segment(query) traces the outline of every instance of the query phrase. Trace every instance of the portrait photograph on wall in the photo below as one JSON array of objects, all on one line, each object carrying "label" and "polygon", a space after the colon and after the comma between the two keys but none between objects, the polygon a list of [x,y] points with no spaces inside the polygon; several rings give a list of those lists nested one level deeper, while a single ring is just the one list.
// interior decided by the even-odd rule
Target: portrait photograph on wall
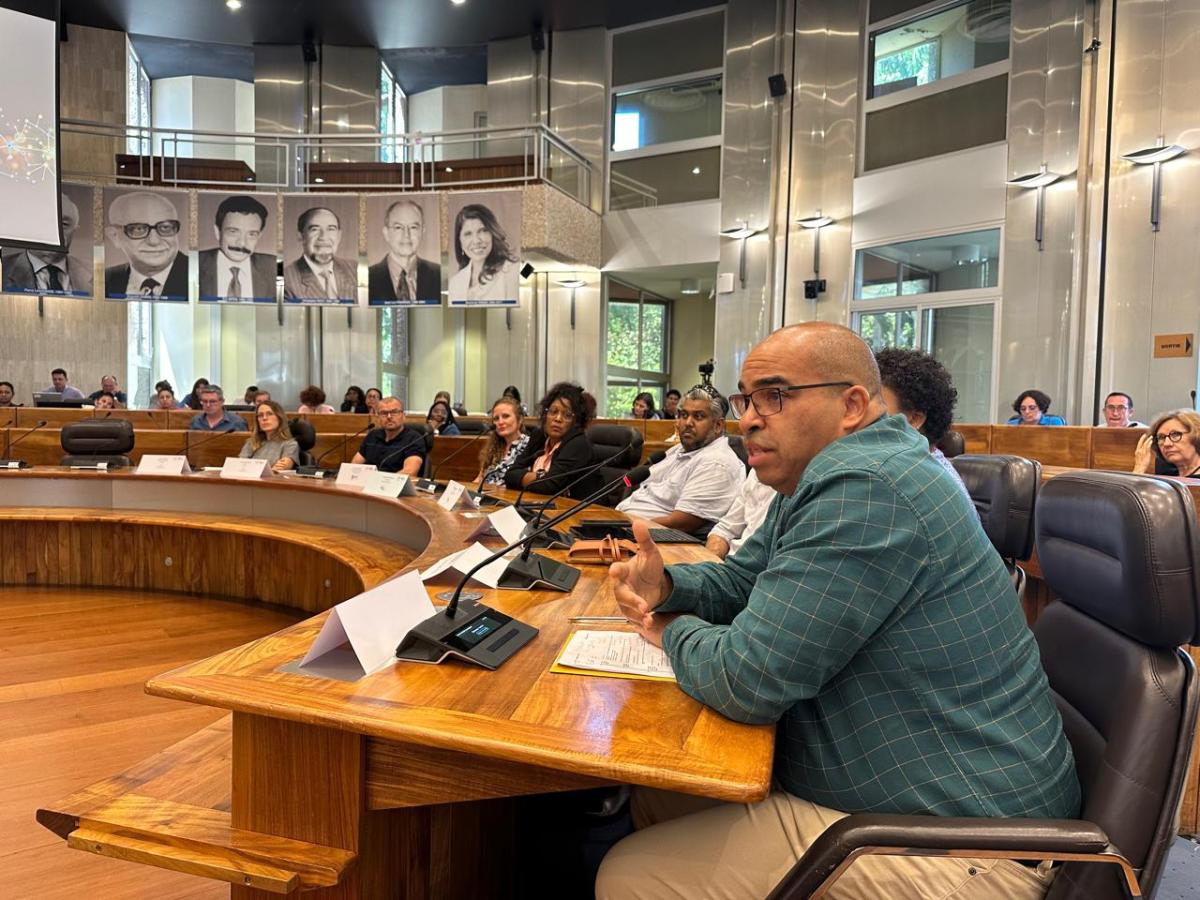
[{"label": "portrait photograph on wall", "polygon": [[94,190],[93,186],[62,183],[60,200],[65,251],[4,248],[0,253],[4,293],[90,298],[94,298],[94,223],[93,202]]},{"label": "portrait photograph on wall", "polygon": [[366,200],[366,221],[368,269],[368,303],[372,306],[440,306],[442,301],[440,194],[374,194]]},{"label": "portrait photograph on wall", "polygon": [[449,280],[449,305],[464,307],[493,306],[516,306],[519,302],[522,195],[520,191],[493,191],[474,193],[453,193],[449,195],[449,261],[452,273]]},{"label": "portrait photograph on wall", "polygon": [[190,219],[189,194],[185,191],[105,187],[103,195],[104,221],[104,295],[107,299],[122,300],[131,299],[188,303],[189,257],[185,247],[187,236],[185,228]]},{"label": "portrait photograph on wall", "polygon": [[200,303],[276,303],[277,248],[276,195],[272,193],[261,194],[200,192],[197,199],[198,243],[197,261]]},{"label": "portrait photograph on wall", "polygon": [[358,224],[359,200],[357,195],[320,194],[284,195],[283,250],[284,262],[284,299],[285,303],[319,305],[356,305],[358,296]]}]

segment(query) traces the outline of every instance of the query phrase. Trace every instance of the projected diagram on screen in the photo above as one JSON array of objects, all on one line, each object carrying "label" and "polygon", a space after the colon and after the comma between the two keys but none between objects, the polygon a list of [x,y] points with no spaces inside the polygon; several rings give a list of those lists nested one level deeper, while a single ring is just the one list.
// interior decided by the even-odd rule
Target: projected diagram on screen
[{"label": "projected diagram on screen", "polygon": [[33,184],[54,178],[56,174],[55,161],[56,140],[52,124],[44,122],[43,117],[10,119],[0,107],[0,176]]}]

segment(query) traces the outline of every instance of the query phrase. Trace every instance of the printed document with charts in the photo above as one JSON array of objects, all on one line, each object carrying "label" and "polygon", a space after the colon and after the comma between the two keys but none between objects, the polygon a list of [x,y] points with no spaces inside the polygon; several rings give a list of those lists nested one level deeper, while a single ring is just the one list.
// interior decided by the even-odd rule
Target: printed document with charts
[{"label": "printed document with charts", "polygon": [[637,633],[624,631],[577,631],[571,635],[551,670],[556,673],[673,681],[675,677],[670,661],[665,652],[646,641]]}]

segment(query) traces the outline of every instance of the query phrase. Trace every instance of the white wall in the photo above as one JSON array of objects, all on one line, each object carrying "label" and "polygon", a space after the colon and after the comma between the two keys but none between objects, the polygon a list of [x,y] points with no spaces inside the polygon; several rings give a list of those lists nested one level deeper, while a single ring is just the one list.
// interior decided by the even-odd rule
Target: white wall
[{"label": "white wall", "polygon": [[[154,80],[152,87],[153,125],[157,128],[226,132],[254,130],[254,88],[252,84],[231,79],[187,76]],[[253,147],[248,142],[244,145],[214,142],[202,143],[180,142],[177,150],[169,141],[165,152],[183,157],[198,157],[222,159],[240,159],[253,167]],[[155,153],[160,152],[162,140],[155,140]]]},{"label": "white wall", "polygon": [[[487,111],[487,85],[456,85],[436,88],[408,96],[408,120],[407,127],[409,131],[433,132],[475,128],[475,113]],[[447,159],[470,158],[487,154],[478,152],[475,142],[466,142],[458,145],[452,144],[439,148],[435,156],[438,160]]]},{"label": "white wall", "polygon": [[698,366],[714,356],[714,342],[716,303],[707,297],[693,297],[683,300],[674,300],[672,304],[671,327],[671,348],[669,384],[683,392],[700,381]]},{"label": "white wall", "polygon": [[[179,129],[191,129],[193,120],[192,109],[192,77],[187,77],[156,79],[152,85],[152,123],[156,128]],[[166,152],[183,157],[191,157],[196,155],[189,144],[180,145],[177,150],[169,143]],[[162,152],[161,140],[156,138],[153,149],[156,155]]]},{"label": "white wall", "polygon": [[602,217],[603,270],[631,270],[670,265],[718,262],[720,253],[720,200],[713,200],[649,208],[608,212]]}]

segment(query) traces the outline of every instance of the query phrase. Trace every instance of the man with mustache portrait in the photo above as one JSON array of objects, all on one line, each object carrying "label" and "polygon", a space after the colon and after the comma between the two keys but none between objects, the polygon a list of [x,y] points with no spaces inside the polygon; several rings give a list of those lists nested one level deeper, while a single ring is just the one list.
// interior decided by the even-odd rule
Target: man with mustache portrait
[{"label": "man with mustache portrait", "polygon": [[215,214],[214,231],[218,247],[199,251],[199,291],[201,300],[224,300],[230,302],[275,301],[276,259],[274,254],[256,252],[256,248],[265,231],[268,217],[267,208],[254,197],[243,195],[226,196],[220,203]]},{"label": "man with mustache portrait", "polygon": [[[355,263],[336,256],[342,237],[342,224],[339,218],[330,208],[314,207],[304,211],[298,218],[297,229],[303,255],[285,268],[285,300],[311,300],[332,302],[357,299],[357,268]],[[352,238],[357,241],[356,233]]]}]

